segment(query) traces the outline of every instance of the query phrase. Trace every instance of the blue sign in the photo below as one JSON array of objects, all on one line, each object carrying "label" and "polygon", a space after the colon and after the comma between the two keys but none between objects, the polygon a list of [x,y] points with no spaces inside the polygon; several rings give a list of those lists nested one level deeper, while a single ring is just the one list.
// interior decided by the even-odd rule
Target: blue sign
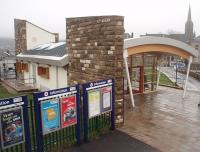
[{"label": "blue sign", "polygon": [[1,129],[1,144],[3,149],[19,144],[24,142],[24,129],[23,116],[22,107],[16,107],[18,108],[14,108],[6,110],[1,111],[0,119]]},{"label": "blue sign", "polygon": [[10,98],[0,100],[0,110],[1,108],[0,115],[0,119],[1,141],[1,145],[2,149],[4,149],[26,142],[25,145],[25,151],[30,152],[32,151],[31,147],[30,131],[29,122],[28,104],[28,100],[27,96],[20,96],[16,97]]},{"label": "blue sign", "polygon": [[22,105],[24,104],[24,101],[26,101],[26,96],[20,96],[18,97],[11,98],[5,99],[1,99],[0,102],[0,107],[10,105],[17,106],[14,104],[19,104],[19,102],[21,106]]},{"label": "blue sign", "polygon": [[70,92],[77,91],[77,87],[76,86],[72,86],[72,87],[63,88],[51,90],[47,91],[34,93],[35,97],[36,95],[38,100],[39,99],[45,97],[56,96],[57,94],[57,96],[61,94],[68,93]]},{"label": "blue sign", "polygon": [[46,134],[54,131],[59,129],[60,127],[60,112],[59,99],[51,99],[41,102],[41,108],[42,120],[42,124],[43,134]]},{"label": "blue sign", "polygon": [[[60,105],[60,103],[59,99],[64,98],[70,96],[75,96],[76,101],[75,105],[80,105],[80,100],[79,85],[75,85],[77,86],[72,86],[64,88],[57,89],[41,92],[37,92],[33,94],[34,96],[35,113],[36,123],[36,137],[38,148],[37,148],[40,152],[44,151],[43,136],[44,135],[53,132],[62,128],[61,125],[61,113],[60,106],[62,109],[62,101]],[[77,142],[79,145],[81,138],[81,134],[80,115],[80,106],[76,106],[76,110],[77,114],[76,118],[77,123],[76,128],[76,136]]]}]

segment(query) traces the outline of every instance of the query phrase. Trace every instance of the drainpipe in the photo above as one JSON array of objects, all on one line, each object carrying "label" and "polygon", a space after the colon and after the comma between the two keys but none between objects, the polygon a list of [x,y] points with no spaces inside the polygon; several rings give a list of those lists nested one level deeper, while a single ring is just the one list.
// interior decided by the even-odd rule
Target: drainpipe
[{"label": "drainpipe", "polygon": [[58,75],[58,66],[56,66],[56,86],[57,90],[59,87],[58,82],[59,84]]},{"label": "drainpipe", "polygon": [[185,98],[186,93],[187,89],[187,83],[188,81],[190,68],[193,58],[191,55],[189,58],[189,64],[188,65],[186,78],[184,88],[183,94],[183,98]]},{"label": "drainpipe", "polygon": [[125,66],[127,78],[128,82],[130,95],[131,99],[132,106],[134,109],[135,105],[133,96],[131,83],[130,78],[128,67],[128,61],[127,63],[128,54],[127,50],[124,50],[123,55]]}]

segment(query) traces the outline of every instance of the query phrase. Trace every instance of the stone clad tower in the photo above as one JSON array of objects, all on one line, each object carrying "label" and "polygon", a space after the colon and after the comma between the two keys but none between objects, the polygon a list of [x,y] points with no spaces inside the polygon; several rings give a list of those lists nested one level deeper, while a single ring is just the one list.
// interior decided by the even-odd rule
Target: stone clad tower
[{"label": "stone clad tower", "polygon": [[189,8],[188,16],[185,26],[185,35],[186,41],[187,43],[191,43],[191,42],[193,38],[193,23],[191,17],[191,9],[189,5]]},{"label": "stone clad tower", "polygon": [[115,78],[115,122],[118,124],[123,123],[123,103],[122,105],[123,97],[123,49],[124,41],[123,37],[124,33],[124,16],[96,16],[88,17],[66,18],[66,39],[67,45],[66,49],[69,56],[69,84],[72,85],[77,84],[81,84],[86,82],[95,81],[100,79]]}]

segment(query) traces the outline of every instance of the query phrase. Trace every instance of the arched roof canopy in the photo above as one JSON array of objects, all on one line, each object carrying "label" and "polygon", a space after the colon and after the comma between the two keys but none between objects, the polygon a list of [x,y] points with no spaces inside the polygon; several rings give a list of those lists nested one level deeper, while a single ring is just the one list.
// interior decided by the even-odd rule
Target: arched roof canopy
[{"label": "arched roof canopy", "polygon": [[181,57],[189,60],[190,56],[196,57],[198,56],[198,52],[194,48],[187,44],[177,40],[169,38],[164,37],[146,36],[147,37],[133,38],[124,40],[124,49],[127,50],[128,56],[135,54],[142,53],[148,53],[155,52],[164,53],[168,53],[180,56]]}]

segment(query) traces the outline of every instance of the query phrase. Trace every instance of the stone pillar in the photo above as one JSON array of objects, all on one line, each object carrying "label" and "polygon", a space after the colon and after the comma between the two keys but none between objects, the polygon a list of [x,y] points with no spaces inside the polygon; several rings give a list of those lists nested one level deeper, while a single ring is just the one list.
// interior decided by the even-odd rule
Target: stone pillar
[{"label": "stone pillar", "polygon": [[27,50],[27,46],[26,33],[26,22],[25,20],[15,19],[14,20],[15,37],[15,47],[16,55],[20,53],[25,50]]},{"label": "stone pillar", "polygon": [[[123,62],[123,47],[124,39],[123,41],[124,27],[124,17],[120,16],[97,16],[93,17],[68,18],[66,18],[66,37],[67,47],[66,49],[69,56],[69,84],[81,84],[86,82],[109,78],[115,78],[119,77],[121,79],[116,79],[116,101],[120,101],[122,98],[122,92]],[[116,122],[120,122],[122,119],[122,109],[115,111],[121,115],[116,116]],[[123,104],[119,103],[119,106],[117,103],[116,108]]]}]

